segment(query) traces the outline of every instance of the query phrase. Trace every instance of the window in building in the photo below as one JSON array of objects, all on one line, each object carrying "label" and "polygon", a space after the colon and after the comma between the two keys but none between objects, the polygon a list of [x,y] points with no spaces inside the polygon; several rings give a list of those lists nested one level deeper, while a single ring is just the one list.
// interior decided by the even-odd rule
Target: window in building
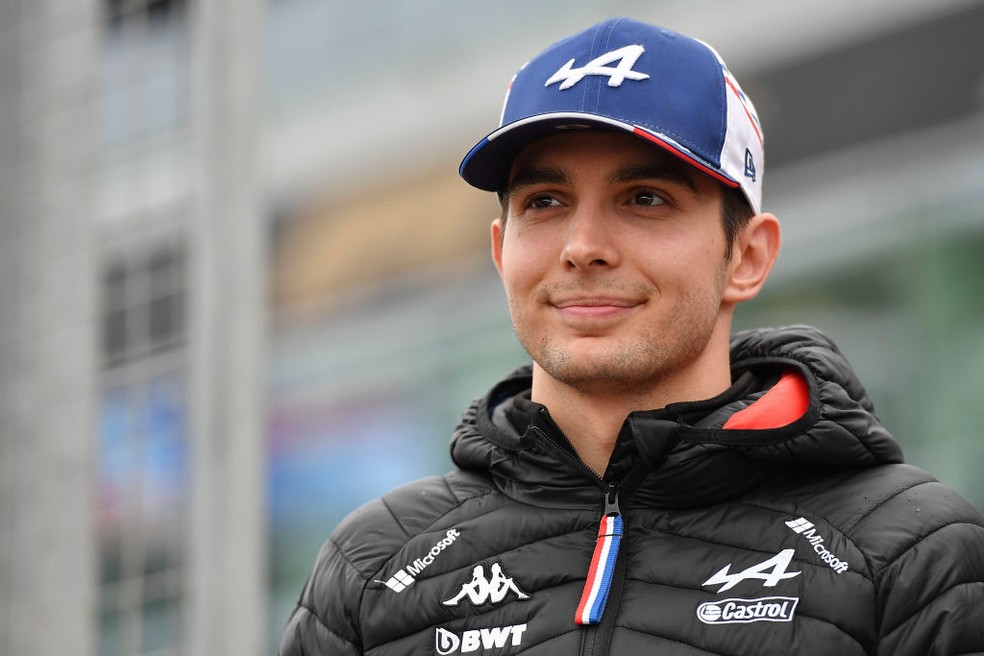
[{"label": "window in building", "polygon": [[190,115],[190,49],[186,2],[182,0],[103,0],[104,27],[102,81],[103,91],[101,99],[103,144],[112,149],[172,132],[186,122]]},{"label": "window in building", "polygon": [[186,365],[184,358],[186,277],[184,248],[176,241],[165,241],[148,248],[128,248],[107,258],[102,277],[102,376],[97,473],[99,568],[99,655],[150,654],[157,656],[180,653],[183,637],[182,623],[183,585],[187,527],[188,427]]},{"label": "window in building", "polygon": [[184,249],[180,244],[168,243],[157,247],[147,255],[129,255],[113,260],[104,267],[102,289],[102,334],[103,362],[105,366],[112,367],[181,346],[184,339],[184,318],[186,298],[185,261]]}]

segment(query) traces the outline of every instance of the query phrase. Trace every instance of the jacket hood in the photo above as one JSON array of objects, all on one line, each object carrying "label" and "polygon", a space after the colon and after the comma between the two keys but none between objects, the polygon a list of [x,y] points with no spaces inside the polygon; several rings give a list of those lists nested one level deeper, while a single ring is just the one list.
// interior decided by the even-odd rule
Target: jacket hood
[{"label": "jacket hood", "polygon": [[842,353],[823,333],[806,325],[738,332],[731,338],[732,387],[714,399],[668,405],[664,408],[631,413],[624,421],[603,480],[582,463],[545,408],[528,400],[532,376],[529,364],[515,371],[467,409],[451,440],[451,457],[460,468],[486,470],[504,493],[525,502],[554,507],[597,506],[600,487],[609,482],[632,482],[632,502],[664,507],[700,506],[735,496],[795,463],[811,466],[858,468],[903,461],[900,446],[876,418],[870,398]]}]

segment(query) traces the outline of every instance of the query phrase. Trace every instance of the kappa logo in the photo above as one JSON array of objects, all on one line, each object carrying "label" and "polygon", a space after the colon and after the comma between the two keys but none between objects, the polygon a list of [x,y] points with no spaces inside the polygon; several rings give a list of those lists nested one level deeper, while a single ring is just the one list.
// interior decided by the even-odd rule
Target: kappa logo
[{"label": "kappa logo", "polygon": [[748,623],[765,621],[772,622],[791,622],[799,599],[794,597],[768,597],[756,599],[744,599],[736,598],[702,603],[697,610],[697,618],[703,623],[712,625],[720,624]]},{"label": "kappa logo", "polygon": [[423,557],[415,559],[412,563],[407,564],[386,581],[374,581],[384,584],[396,593],[400,593],[415,582],[415,578],[427,567],[432,564],[438,555],[448,547],[453,544],[460,535],[459,530],[451,528],[447,531],[445,537],[437,542]]},{"label": "kappa logo", "polygon": [[784,524],[795,532],[808,540],[816,553],[820,556],[821,560],[837,573],[842,574],[848,570],[849,566],[847,562],[840,559],[827,549],[824,544],[824,538],[816,533],[816,529],[813,523],[802,516],[797,519],[788,521]]},{"label": "kappa logo", "polygon": [[488,603],[496,604],[502,602],[511,591],[520,600],[529,599],[529,595],[520,590],[512,578],[504,574],[500,563],[496,562],[491,565],[491,578],[486,578],[483,564],[474,567],[471,581],[462,585],[461,590],[454,596],[442,602],[445,606],[456,606],[463,600],[467,598],[471,604],[476,606]]},{"label": "kappa logo", "polygon": [[[579,68],[573,68],[576,59],[570,59],[546,81],[545,88],[561,81],[558,90],[565,90],[575,85],[589,75],[601,75],[609,77],[608,87],[619,87],[627,79],[641,81],[649,78],[650,75],[633,70],[633,66],[644,52],[644,47],[640,45],[630,45],[607,53],[596,58]],[[615,67],[608,66],[616,61],[620,63]]]},{"label": "kappa logo", "polygon": [[722,584],[717,593],[723,592],[735,587],[738,583],[749,579],[762,580],[765,587],[774,587],[782,580],[797,577],[801,571],[788,571],[795,549],[786,549],[765,561],[733,574],[730,573],[731,564],[730,563],[716,573],[701,585],[705,586]]},{"label": "kappa logo", "polygon": [[463,653],[475,652],[480,649],[489,650],[521,645],[523,635],[527,627],[526,623],[509,626],[467,630],[459,634],[443,628],[437,628],[435,635],[435,647],[438,654],[444,656],[458,652]]}]

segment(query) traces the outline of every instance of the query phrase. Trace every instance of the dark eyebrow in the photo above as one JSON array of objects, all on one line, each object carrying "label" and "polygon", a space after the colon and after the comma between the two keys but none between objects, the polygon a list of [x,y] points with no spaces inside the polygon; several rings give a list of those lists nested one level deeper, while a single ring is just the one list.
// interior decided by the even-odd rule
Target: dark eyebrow
[{"label": "dark eyebrow", "polygon": [[613,172],[608,181],[613,184],[634,182],[645,180],[661,180],[684,185],[695,193],[697,189],[695,182],[688,171],[676,166],[660,163],[658,164],[642,164],[626,167]]},{"label": "dark eyebrow", "polygon": [[540,184],[547,184],[566,185],[570,184],[570,178],[566,172],[556,168],[531,166],[518,169],[516,172],[509,180],[504,191],[507,195],[518,188]]}]

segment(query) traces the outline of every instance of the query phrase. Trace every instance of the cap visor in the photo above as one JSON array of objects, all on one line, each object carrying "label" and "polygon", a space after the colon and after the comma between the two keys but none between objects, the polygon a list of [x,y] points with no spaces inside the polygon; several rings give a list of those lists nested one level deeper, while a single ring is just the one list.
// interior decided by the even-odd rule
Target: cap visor
[{"label": "cap visor", "polygon": [[459,168],[460,176],[472,186],[488,191],[501,192],[506,186],[512,161],[520,151],[535,140],[564,131],[587,129],[603,129],[624,131],[649,141],[730,187],[739,187],[738,182],[726,175],[718,168],[698,157],[669,138],[630,124],[592,114],[571,112],[545,114],[529,117],[504,126],[494,131],[473,147],[463,159]]}]

